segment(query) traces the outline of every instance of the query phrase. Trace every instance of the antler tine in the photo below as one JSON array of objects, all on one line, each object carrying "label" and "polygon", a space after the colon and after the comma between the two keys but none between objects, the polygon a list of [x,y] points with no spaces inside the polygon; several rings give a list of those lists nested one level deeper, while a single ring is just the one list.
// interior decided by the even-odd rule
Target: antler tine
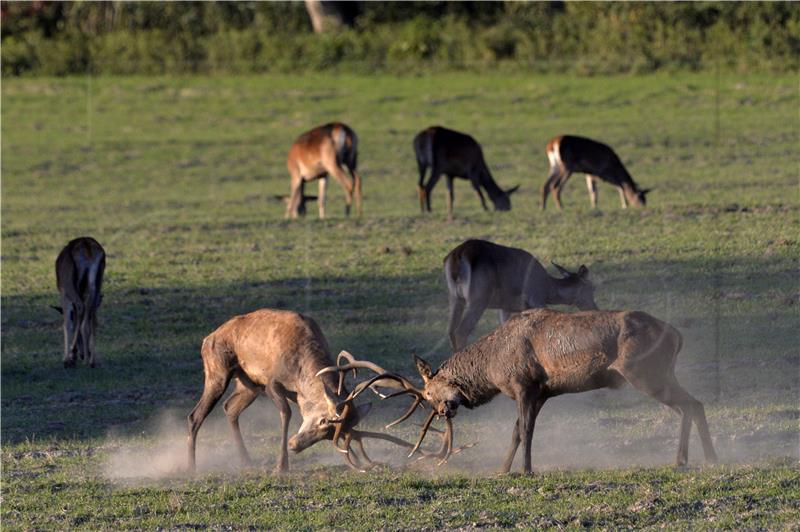
[{"label": "antler tine", "polygon": [[439,454],[443,454],[444,455],[437,465],[440,466],[447,462],[452,452],[453,448],[453,433],[452,420],[449,418],[445,418],[446,428],[445,433],[443,436],[444,441],[443,446]]},{"label": "antler tine", "polygon": [[[397,381],[403,388],[403,393],[408,393],[422,398],[422,392],[413,386],[408,380],[401,376],[391,373],[383,373],[363,382],[356,386],[348,398],[348,400],[354,399],[366,389],[371,387],[379,381]],[[381,384],[381,386],[392,386],[388,384]]]},{"label": "antler tine", "polygon": [[[337,366],[342,366],[341,361],[344,358],[351,364],[355,363],[356,361],[352,354],[346,351],[342,350],[337,357],[337,361],[336,362]],[[345,377],[345,372],[339,372],[339,377],[337,390],[337,394],[341,395],[343,389]],[[357,369],[353,367],[353,377],[356,378],[357,376]]]},{"label": "antler tine", "polygon": [[[408,419],[422,402],[422,398],[416,395],[414,401],[410,407],[401,417],[390,423],[385,426],[386,429],[390,428]],[[397,392],[388,397],[397,395],[403,392]]]},{"label": "antler tine", "polygon": [[420,447],[429,428],[433,420],[436,415],[436,411],[432,410],[425,423],[422,428],[420,436],[416,444],[407,457],[412,457],[417,451]]}]

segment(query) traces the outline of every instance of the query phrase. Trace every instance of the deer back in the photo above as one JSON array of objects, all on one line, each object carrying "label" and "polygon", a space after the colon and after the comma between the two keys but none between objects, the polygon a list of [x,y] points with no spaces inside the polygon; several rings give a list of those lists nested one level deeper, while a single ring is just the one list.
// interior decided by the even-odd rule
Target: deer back
[{"label": "deer back", "polygon": [[79,303],[91,311],[95,310],[100,306],[102,296],[101,292],[106,258],[103,248],[96,240],[90,237],[80,237],[69,242],[61,251],[57,257],[55,266],[57,287],[62,297],[62,306],[68,303],[75,304]]}]

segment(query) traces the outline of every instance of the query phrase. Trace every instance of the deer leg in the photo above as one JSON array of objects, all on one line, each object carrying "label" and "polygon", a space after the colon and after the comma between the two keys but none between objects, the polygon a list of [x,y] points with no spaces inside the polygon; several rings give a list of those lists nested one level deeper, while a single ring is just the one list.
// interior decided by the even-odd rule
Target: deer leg
[{"label": "deer leg", "polygon": [[540,188],[541,200],[541,209],[545,211],[547,198],[550,193],[553,189],[555,184],[557,183],[558,179],[561,174],[560,168],[557,166],[553,166],[544,185]]},{"label": "deer leg", "polygon": [[434,166],[431,171],[431,174],[427,184],[425,186],[425,196],[426,208],[428,212],[431,212],[431,194],[433,189],[442,175],[438,168]]},{"label": "deer leg", "polygon": [[359,217],[363,214],[362,205],[362,180],[360,174],[353,168],[348,168],[350,173],[353,179],[356,207],[356,213]]},{"label": "deer leg", "polygon": [[518,421],[519,429],[519,436],[522,440],[523,450],[524,465],[523,469],[525,473],[531,473],[532,469],[531,451],[532,437],[535,425],[536,418],[543,402],[539,398],[539,390],[531,391],[526,391],[517,399],[519,417]]},{"label": "deer leg", "polygon": [[456,331],[461,321],[465,306],[465,300],[457,296],[451,296],[449,299],[449,317],[448,334],[451,346],[454,352],[458,350],[459,341],[456,335]]},{"label": "deer leg", "polygon": [[325,160],[324,167],[328,173],[334,177],[341,185],[345,192],[346,207],[345,208],[345,215],[349,217],[352,203],[354,186],[352,180],[348,178],[341,166],[335,160]]},{"label": "deer leg", "polygon": [[[693,420],[697,426],[703,448],[705,460],[711,463],[715,463],[718,459],[711,439],[703,404],[695,398],[684,389],[675,380],[670,389],[672,398],[679,406],[683,414],[678,462],[680,464],[681,458],[683,458],[683,464],[688,463],[688,442],[691,420]],[[685,437],[684,434],[684,425],[688,425],[685,430]]]},{"label": "deer leg", "polygon": [[326,196],[328,177],[323,177],[319,179],[318,188],[318,210],[320,219],[324,219],[325,217]]},{"label": "deer leg", "polygon": [[285,219],[296,219],[299,215],[299,210],[303,200],[303,188],[304,182],[302,176],[298,173],[293,172],[291,179],[291,188],[289,200],[287,202],[287,206],[285,214]]},{"label": "deer leg", "polygon": [[508,321],[512,316],[516,314],[514,311],[505,309],[500,309],[499,311],[499,315],[500,323],[501,325]]},{"label": "deer leg", "polygon": [[417,188],[419,200],[420,210],[424,214],[426,206],[426,189],[424,181],[427,168],[426,164],[423,164],[418,161],[419,179]]},{"label": "deer leg", "polygon": [[447,206],[448,216],[448,220],[453,220],[453,213],[454,191],[454,177],[448,174],[446,177],[446,181],[448,190],[448,197]]},{"label": "deer leg", "polygon": [[243,381],[243,377],[239,376],[234,391],[225,402],[223,405],[223,409],[228,419],[229,423],[240,460],[243,466],[247,466],[251,464],[251,460],[244,444],[239,425],[239,417],[242,411],[252,404],[258,395],[258,390],[249,386]]},{"label": "deer leg", "polygon": [[501,471],[503,473],[508,473],[511,467],[517,450],[520,442],[520,422],[519,417],[515,422],[513,431],[511,444],[505,458]]},{"label": "deer leg", "polygon": [[468,337],[475,327],[483,313],[486,309],[488,305],[488,296],[481,294],[474,297],[470,297],[467,301],[466,307],[463,318],[455,333],[455,343],[454,350],[457,351],[463,348],[467,345]]},{"label": "deer leg", "polygon": [[77,336],[78,332],[75,322],[75,310],[70,302],[62,302],[63,319],[64,347],[64,351],[63,364],[65,368],[74,367],[76,362],[75,354],[72,348],[74,337]]},{"label": "deer leg", "polygon": [[564,186],[568,180],[572,172],[566,171],[561,175],[557,181],[553,186],[554,194],[554,200],[559,210],[563,210],[563,206],[561,200],[561,195]]},{"label": "deer leg", "polygon": [[586,182],[590,197],[591,207],[596,210],[597,204],[597,188],[596,181],[592,175],[586,174]]},{"label": "deer leg", "polygon": [[619,194],[620,196],[621,206],[622,210],[627,208],[627,198],[626,198],[624,190],[620,187],[621,188],[618,188]]},{"label": "deer leg", "polygon": [[85,325],[82,334],[84,343],[84,347],[89,364],[92,369],[96,366],[95,355],[95,332],[97,327],[96,308],[89,313],[90,315],[85,321]]},{"label": "deer leg", "polygon": [[628,374],[623,374],[626,380],[639,390],[674,410],[682,416],[679,438],[679,444],[676,461],[678,467],[687,465],[689,441],[692,419],[697,424],[706,460],[710,462],[715,462],[717,458],[709,433],[703,405],[680,386],[673,376],[667,378],[667,382],[662,378],[651,377]]},{"label": "deer leg", "polygon": [[476,178],[476,180],[470,180],[473,188],[475,191],[481,203],[482,207],[485,212],[489,210],[484,196],[480,188],[480,185]]},{"label": "deer leg", "polygon": [[197,432],[207,416],[214,407],[223,394],[228,385],[230,379],[230,375],[212,375],[207,372],[205,378],[204,389],[200,400],[187,418],[189,431],[188,444],[188,472],[194,473],[196,466],[195,457]]},{"label": "deer leg", "polygon": [[281,422],[281,444],[278,461],[275,469],[276,473],[281,473],[287,471],[289,466],[288,453],[288,434],[289,424],[291,417],[291,410],[285,395],[279,386],[274,385],[269,388],[268,394],[271,398],[280,412]]}]

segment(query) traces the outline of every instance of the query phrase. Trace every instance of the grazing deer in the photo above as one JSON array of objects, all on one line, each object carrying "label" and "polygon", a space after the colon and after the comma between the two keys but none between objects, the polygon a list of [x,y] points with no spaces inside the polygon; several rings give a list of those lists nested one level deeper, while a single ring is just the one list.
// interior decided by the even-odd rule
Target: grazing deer
[{"label": "grazing deer", "polygon": [[[355,430],[355,426],[369,413],[371,404],[352,406],[356,393],[348,394],[343,385],[344,372],[358,367],[385,372],[380,367],[365,361],[358,361],[344,351],[339,356],[350,361],[346,366],[332,366],[328,344],[318,325],[310,318],[291,311],[262,309],[245,315],[233,317],[205,338],[201,348],[205,378],[204,389],[201,398],[188,417],[188,470],[195,472],[196,435],[202,423],[224,393],[231,379],[236,379],[234,390],[223,405],[241,462],[246,465],[250,459],[242,438],[238,420],[241,413],[262,393],[271,398],[281,414],[281,444],[276,471],[281,472],[288,470],[288,449],[297,453],[321,440],[332,440],[335,447],[345,455],[348,465],[359,470],[375,465],[364,452],[362,439],[367,437],[386,440],[409,448],[413,445],[389,435]],[[297,402],[303,421],[298,433],[288,439],[288,430],[291,413],[288,401]],[[338,385],[334,378],[326,368],[341,371]],[[350,445],[353,440],[357,443],[361,456],[354,455]],[[378,385],[397,387],[392,381]],[[356,387],[359,393],[368,387]]]},{"label": "grazing deer", "polygon": [[503,472],[509,471],[521,441],[523,445],[524,471],[531,472],[531,441],[537,415],[547,399],[566,393],[576,393],[602,388],[617,388],[627,382],[645,394],[666,405],[682,416],[677,457],[677,466],[686,465],[688,458],[688,443],[692,420],[697,425],[706,461],[713,462],[717,459],[702,404],[681,387],[674,374],[675,363],[682,344],[681,334],[670,325],[643,312],[633,311],[589,311],[570,314],[547,309],[533,309],[513,317],[502,326],[446,360],[435,372],[426,361],[414,355],[415,362],[424,382],[424,389],[417,389],[403,377],[395,374],[379,374],[372,381],[391,379],[404,384],[405,393],[414,396],[413,409],[423,401],[431,405],[432,410],[425,422],[415,449],[421,444],[434,417],[440,416],[446,419],[448,441],[443,448],[452,449],[452,419],[461,405],[471,409],[486,403],[502,392],[517,402],[518,418],[514,427],[511,444],[502,467]]},{"label": "grazing deer", "polygon": [[90,367],[95,367],[95,338],[97,323],[97,311],[102,301],[102,286],[106,257],[105,251],[97,241],[90,237],[80,237],[69,242],[58,255],[55,264],[57,287],[60,294],[60,307],[52,307],[63,315],[64,350],[63,364],[65,368],[75,367],[77,355],[88,360]]},{"label": "grazing deer", "polygon": [[584,137],[563,135],[556,137],[547,143],[546,151],[550,164],[550,175],[541,190],[541,206],[544,211],[548,194],[554,192],[554,199],[558,208],[563,209],[560,197],[564,186],[573,172],[581,172],[586,174],[586,181],[590,196],[592,208],[597,207],[597,180],[602,180],[618,188],[622,207],[627,208],[628,202],[636,206],[646,206],[646,194],[652,189],[639,189],[617,155],[609,146]]},{"label": "grazing deer", "polygon": [[562,278],[551,277],[540,263],[529,253],[521,249],[503,246],[486,241],[472,239],[464,242],[452,250],[444,259],[444,272],[448,290],[449,312],[448,336],[454,352],[465,347],[470,334],[487,308],[500,309],[501,323],[505,323],[510,315],[524,310],[558,304],[573,305],[583,310],[598,309],[594,299],[594,288],[588,277],[589,271],[583,264],[575,274],[556,264],[552,264],[563,274]]},{"label": "grazing deer", "polygon": [[[288,154],[287,165],[291,178],[291,191],[286,211],[286,218],[296,218],[301,214],[300,210],[305,201],[304,190],[305,183],[319,179],[317,198],[320,218],[325,218],[327,179],[330,174],[341,184],[345,191],[346,201],[345,214],[349,216],[353,195],[355,195],[357,215],[362,215],[362,205],[361,178],[357,171],[357,136],[351,128],[341,122],[333,122],[313,129],[299,136],[292,146]],[[352,180],[345,174],[343,166],[347,168]]]},{"label": "grazing deer", "polygon": [[[488,210],[481,188],[485,189],[496,210],[507,211],[511,209],[510,195],[517,190],[519,186],[503,191],[493,179],[484,159],[481,147],[473,137],[462,133],[439,126],[433,126],[419,133],[413,140],[419,172],[418,192],[421,211],[431,211],[430,195],[442,174],[446,174],[448,191],[448,215],[452,218],[453,208],[453,180],[457,177],[469,180],[477,194],[484,210]],[[427,185],[424,181],[428,167],[431,171]]]}]

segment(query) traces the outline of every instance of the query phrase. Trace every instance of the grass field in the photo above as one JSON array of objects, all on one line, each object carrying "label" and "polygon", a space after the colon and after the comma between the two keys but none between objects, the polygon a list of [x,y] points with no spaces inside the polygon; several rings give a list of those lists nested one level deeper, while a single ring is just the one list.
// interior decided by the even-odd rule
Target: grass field
[{"label": "grass field", "polygon": [[[799,94],[797,77],[684,74],[613,78],[525,77],[455,74],[424,77],[97,78],[2,80],[2,524],[4,529],[222,528],[351,529],[526,527],[797,528],[800,521],[800,301]],[[182,478],[186,416],[203,390],[199,347],[203,337],[231,316],[262,307],[290,308],[315,317],[337,353],[341,348],[413,377],[412,348],[437,363],[447,358],[445,286],[440,272],[443,255],[468,236],[530,249],[544,264],[589,265],[600,307],[642,309],[677,325],[686,340],[676,369],[680,382],[703,402],[722,464],[706,467],[693,431],[689,470],[671,468],[677,448],[678,417],[629,388],[563,397],[550,401],[539,418],[534,441],[534,476],[496,475],[516,415],[512,403],[501,399],[456,418],[456,443],[478,442],[441,468],[406,461],[395,449],[372,445],[368,449],[394,466],[367,474],[352,473],[329,444],[319,444],[292,458],[291,474],[272,476],[279,435],[276,410],[267,399],[258,400],[242,417],[243,433],[257,466],[238,470],[220,407],[199,433],[199,477]],[[283,221],[283,206],[271,197],[289,193],[285,154],[298,133],[329,120],[344,120],[358,132],[365,194],[363,218],[345,219],[342,191],[331,182],[327,220]],[[510,213],[484,212],[465,181],[456,182],[456,219],[446,221],[444,183],[434,193],[433,215],[418,214],[413,134],[434,123],[470,132],[480,141],[495,178],[505,188],[521,183]],[[57,303],[53,264],[58,251],[70,239],[87,233],[100,240],[109,255],[98,339],[101,367],[62,370],[60,318],[48,305]],[[582,176],[575,176],[564,193],[565,212],[538,210],[538,189],[547,175],[546,140],[563,132],[600,138],[614,147],[640,185],[653,188],[647,209],[620,210],[616,190],[600,185],[600,210],[592,212]],[[376,404],[365,425],[376,430],[405,404]],[[482,334],[497,325],[497,314],[489,311],[478,326]],[[409,423],[394,432],[410,440],[418,428]]]}]

